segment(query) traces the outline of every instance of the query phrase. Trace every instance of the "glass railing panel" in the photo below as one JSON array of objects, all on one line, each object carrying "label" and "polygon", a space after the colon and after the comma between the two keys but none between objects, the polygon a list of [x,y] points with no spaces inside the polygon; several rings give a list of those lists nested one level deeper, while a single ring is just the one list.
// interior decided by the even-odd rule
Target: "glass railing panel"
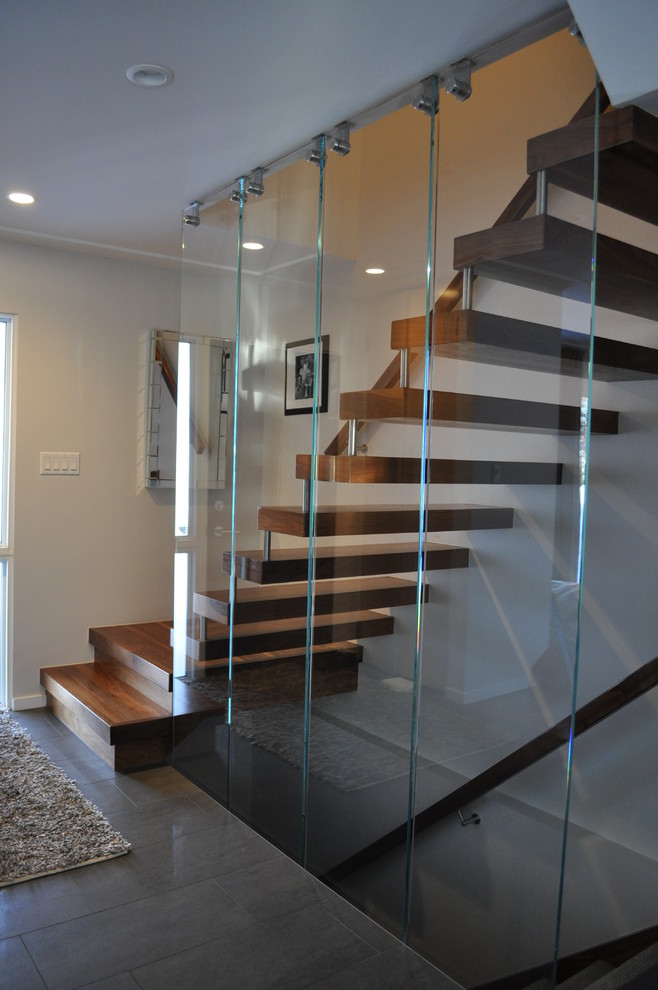
[{"label": "glass railing panel", "polygon": [[[302,486],[295,476],[294,454],[298,446],[308,450],[312,442],[316,320],[318,219],[321,169],[303,158],[276,172],[265,172],[261,196],[249,193],[243,211],[240,290],[234,542],[226,545],[225,566],[236,578],[232,620],[229,808],[294,856],[301,858],[306,674],[308,541],[300,516],[303,508]],[[205,675],[211,682],[217,675],[211,663]]]},{"label": "glass railing panel", "polygon": [[[385,875],[376,872],[365,881],[351,860],[389,829],[401,825],[406,838],[409,800],[416,646],[422,428],[422,394],[412,393],[415,408],[408,412],[400,383],[399,353],[391,340],[392,323],[416,316],[425,323],[428,269],[428,217],[432,217],[432,118],[409,105],[352,134],[350,154],[342,157],[329,150],[326,171],[322,312],[321,331],[329,346],[328,411],[319,413],[315,485],[316,519],[314,603],[317,648],[313,657],[305,865],[400,936],[404,929],[405,858]],[[298,472],[312,480],[310,450],[298,442]],[[410,429],[402,421],[411,415],[415,424]]]},{"label": "glass railing panel", "polygon": [[[619,411],[619,435],[602,444],[592,437],[589,448],[587,511],[576,705],[580,709],[591,707],[599,697],[608,698],[610,711],[625,703],[624,707],[574,741],[571,774],[569,827],[566,842],[563,914],[560,939],[560,973],[565,972],[571,955],[591,946],[601,946],[598,956],[615,966],[638,967],[637,985],[652,986],[658,978],[656,964],[649,975],[637,955],[658,939],[658,910],[655,897],[658,856],[655,825],[657,706],[656,677],[658,634],[655,601],[658,532],[656,442],[658,415],[656,328],[658,320],[658,215],[654,207],[658,160],[655,153],[656,119],[631,106],[601,117],[599,127],[595,334],[617,343],[620,354],[636,355],[634,372],[607,382],[594,382],[594,402],[605,402]],[[612,129],[624,127],[623,137]]]},{"label": "glass railing panel", "polygon": [[[519,786],[514,803],[506,799],[506,778],[525,780],[524,760],[533,762],[533,740],[572,712],[578,605],[582,563],[581,518],[589,423],[589,356],[591,305],[593,131],[580,138],[581,174],[576,192],[559,176],[562,142],[538,138],[568,124],[575,115],[593,113],[594,71],[588,52],[565,31],[471,74],[472,95],[463,103],[441,90],[434,336],[430,503],[461,506],[448,527],[429,521],[430,536],[468,552],[468,566],[448,571],[425,570],[431,600],[424,612],[414,853],[408,941],[464,986],[476,986],[553,959],[559,906],[567,770],[555,766],[557,800],[550,806],[551,826],[538,829],[536,794]],[[614,416],[594,414],[602,443],[613,442]],[[546,164],[547,200],[535,171]]]},{"label": "glass railing panel", "polygon": [[[204,674],[203,647],[209,621],[195,596],[211,591],[227,591],[230,583],[223,569],[223,553],[230,548],[233,471],[233,418],[237,300],[238,214],[234,204],[224,200],[202,211],[198,225],[184,223],[181,276],[181,318],[179,334],[154,335],[152,375],[158,432],[150,450],[150,470],[158,472],[152,482],[166,489],[161,497],[175,500],[175,553],[173,565],[173,762],[179,769],[221,801],[228,800],[228,676],[226,671],[209,687]],[[173,490],[169,487],[172,461],[175,481]],[[153,453],[158,448],[158,466],[153,466]]]}]

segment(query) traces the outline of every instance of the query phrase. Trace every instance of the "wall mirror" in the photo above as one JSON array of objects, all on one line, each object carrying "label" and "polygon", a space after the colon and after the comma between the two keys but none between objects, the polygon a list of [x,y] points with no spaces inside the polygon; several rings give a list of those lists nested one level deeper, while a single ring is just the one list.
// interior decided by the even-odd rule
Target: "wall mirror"
[{"label": "wall mirror", "polygon": [[145,487],[174,487],[176,474],[176,441],[179,417],[182,409],[189,422],[189,445],[190,479],[192,486],[199,489],[224,489],[226,481],[230,407],[229,398],[232,341],[218,338],[185,336],[174,331],[152,330],[150,345],[149,376],[147,392],[146,469]]}]

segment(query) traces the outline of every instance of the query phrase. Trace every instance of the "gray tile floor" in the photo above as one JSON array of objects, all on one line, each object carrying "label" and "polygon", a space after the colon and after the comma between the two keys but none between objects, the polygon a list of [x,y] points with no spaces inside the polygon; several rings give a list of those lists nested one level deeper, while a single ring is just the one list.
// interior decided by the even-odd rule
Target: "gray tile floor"
[{"label": "gray tile floor", "polygon": [[41,748],[72,778],[133,846],[126,857],[0,889],[0,987],[4,990],[93,990],[238,988],[244,990],[313,988],[317,990],[407,990],[453,990],[457,985],[321,884],[169,766],[124,776],[113,772],[53,716],[43,710],[14,715]]}]

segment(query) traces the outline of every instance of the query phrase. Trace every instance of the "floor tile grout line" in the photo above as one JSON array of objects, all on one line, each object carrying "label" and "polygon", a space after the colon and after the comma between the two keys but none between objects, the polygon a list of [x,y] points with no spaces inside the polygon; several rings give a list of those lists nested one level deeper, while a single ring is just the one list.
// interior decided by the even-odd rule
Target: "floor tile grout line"
[{"label": "floor tile grout line", "polygon": [[41,970],[33,956],[24,940],[22,935],[19,936],[21,942],[28,957],[32,963],[42,982],[45,989],[50,990],[47,982]]}]

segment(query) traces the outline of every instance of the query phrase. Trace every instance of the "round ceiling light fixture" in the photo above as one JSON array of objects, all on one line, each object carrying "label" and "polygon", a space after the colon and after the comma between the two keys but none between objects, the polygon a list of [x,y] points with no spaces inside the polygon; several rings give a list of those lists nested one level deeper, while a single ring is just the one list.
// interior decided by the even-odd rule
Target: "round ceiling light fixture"
[{"label": "round ceiling light fixture", "polygon": [[377,267],[371,267],[366,269],[366,274],[373,275],[381,275],[385,273],[385,269]]},{"label": "round ceiling light fixture", "polygon": [[173,80],[174,76],[173,72],[164,66],[152,64],[137,64],[126,70],[126,75],[129,81],[135,85],[142,87],[151,88],[163,86],[169,83]]},{"label": "round ceiling light fixture", "polygon": [[265,247],[261,242],[255,241],[247,241],[243,243],[243,248],[246,250],[257,251],[261,250]]},{"label": "round ceiling light fixture", "polygon": [[18,205],[33,205],[36,201],[36,197],[30,193],[17,191],[14,191],[8,194],[8,199],[12,202]]}]

